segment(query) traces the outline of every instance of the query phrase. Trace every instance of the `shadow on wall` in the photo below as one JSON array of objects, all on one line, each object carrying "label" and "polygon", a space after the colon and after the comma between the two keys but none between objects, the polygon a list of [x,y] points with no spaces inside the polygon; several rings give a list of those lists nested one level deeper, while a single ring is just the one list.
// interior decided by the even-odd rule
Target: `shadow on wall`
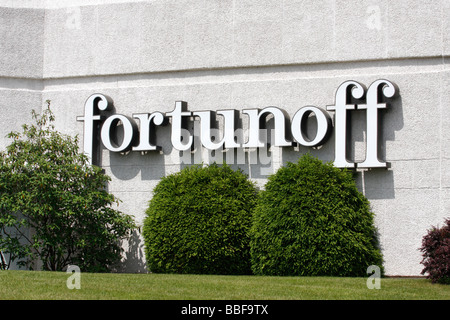
[{"label": "shadow on wall", "polygon": [[117,271],[117,272],[128,273],[148,273],[147,268],[144,257],[144,243],[138,231],[133,231],[133,232],[128,242],[125,250],[124,255],[123,261]]},{"label": "shadow on wall", "polygon": [[[192,164],[198,164],[216,161],[219,163],[224,161],[236,168],[242,168],[251,178],[260,179],[265,179],[279,167],[280,163],[295,162],[305,153],[310,152],[315,156],[324,161],[333,161],[335,153],[334,131],[327,142],[322,146],[313,148],[305,147],[286,147],[281,150],[281,156],[276,156],[266,148],[246,152],[236,149],[231,149],[225,152],[219,151],[213,151],[216,155],[211,157],[211,150],[202,150],[199,137],[194,128],[199,122],[195,121],[190,129],[194,142],[194,150],[180,152],[174,149],[170,142],[170,126],[157,128],[159,140],[157,144],[162,146],[162,151],[151,151],[144,154],[137,152],[130,152],[126,154],[114,153],[103,148],[104,158],[108,157],[111,171],[115,178],[125,181],[133,179],[139,175],[142,181],[157,180],[167,173],[166,165],[177,166],[181,169]],[[356,170],[356,177],[357,185],[369,199],[391,199],[395,197],[394,173],[392,168]],[[386,151],[387,147],[387,141],[395,141],[395,133],[403,128],[403,109],[401,95],[393,101],[388,103],[388,108],[378,110],[379,135],[378,140],[378,155],[380,160],[387,162],[391,161]],[[347,148],[347,158],[351,161],[358,163],[365,159],[366,138],[366,113],[362,111],[350,111],[348,115]],[[316,131],[315,120],[308,120],[308,135],[314,136]],[[273,119],[268,119],[266,128],[270,130],[274,129]],[[271,145],[272,135],[267,134],[267,145]]]},{"label": "shadow on wall", "polygon": [[[403,119],[403,107],[400,95],[392,102],[388,104],[388,108],[378,110],[379,135],[378,138],[378,156],[381,161],[388,162],[388,168],[359,169],[355,170],[355,179],[359,190],[363,192],[368,199],[391,199],[395,198],[395,189],[394,172],[395,168],[390,168],[391,165],[395,167],[395,163],[392,163],[386,151],[387,148],[386,141],[395,141],[395,133],[403,128],[404,124]],[[366,116],[365,112],[352,111],[348,112],[347,149],[347,159],[351,162],[357,163],[364,161],[365,157],[366,143],[365,139],[366,135]],[[290,162],[295,162],[304,154],[309,152],[323,161],[330,162],[334,162],[335,150],[335,135],[334,131],[327,142],[320,147],[308,148],[300,146],[299,150],[292,148],[286,148],[282,150],[283,163]],[[308,136],[314,137],[316,131],[316,127],[313,120],[308,128]]]},{"label": "shadow on wall", "polygon": [[[403,128],[404,124],[403,117],[403,103],[402,102],[401,95],[389,104],[387,109],[381,110],[379,113],[379,125],[381,129],[379,132],[379,148],[378,150],[379,158],[389,163],[390,161],[389,156],[386,152],[387,146],[386,147],[387,141],[395,141],[395,133]],[[361,185],[364,191],[365,196],[369,199],[391,199],[395,198],[395,184],[394,177],[395,163],[391,163],[388,165],[392,168],[384,169],[374,169],[363,171],[361,175]]]},{"label": "shadow on wall", "polygon": [[[265,179],[271,174],[279,161],[271,152],[267,147],[247,150],[242,149],[208,150],[202,147],[200,136],[199,120],[195,120],[190,122],[188,130],[193,140],[192,149],[184,151],[178,151],[172,145],[170,139],[171,133],[170,126],[156,128],[158,142],[155,143],[163,149],[160,151],[150,151],[145,153],[137,152],[117,153],[109,151],[102,145],[101,157],[103,166],[109,164],[111,172],[116,179],[126,181],[133,179],[139,176],[141,181],[157,180],[166,175],[167,171],[171,171],[181,170],[186,167],[193,165],[205,163],[226,163],[230,165],[235,169],[240,168],[253,179]],[[261,137],[270,147],[274,127],[273,120],[269,119],[266,126],[267,130],[261,129]],[[120,143],[122,139],[122,132],[119,125],[116,134],[116,140]],[[213,140],[222,138],[221,133],[213,132]],[[239,119],[238,127],[242,126],[242,119]],[[239,130],[235,133],[238,135],[244,134]],[[235,137],[240,140],[244,138],[240,136]],[[215,125],[219,126],[219,122]]]},{"label": "shadow on wall", "polygon": [[[181,153],[174,149],[170,143],[170,129],[166,127],[157,129],[162,130],[157,136],[166,138],[157,145],[162,145],[162,152],[153,151],[143,154],[139,152],[130,152],[126,154],[120,154],[103,150],[108,158],[105,162],[110,164],[111,171],[115,178],[125,181],[133,179],[139,175],[142,181],[157,180],[166,174],[168,162],[173,166],[179,166],[179,170],[188,165],[202,162],[204,153],[199,149],[195,149],[191,152]],[[267,178],[270,173],[267,166],[273,167],[273,174],[280,163],[274,162],[295,162],[305,153],[309,152],[323,161],[333,161],[335,153],[335,137],[334,132],[325,144],[317,148],[295,147],[282,148],[279,158],[274,157],[269,150],[257,150],[258,161],[250,161],[250,153],[244,153],[244,164],[226,162],[235,168],[240,167],[252,178]],[[381,169],[359,170],[355,171],[355,177],[358,188],[363,192],[368,199],[395,199],[395,188],[394,173],[392,168],[379,168]],[[395,141],[395,133],[403,128],[403,108],[401,96],[395,99],[386,109],[378,110],[379,123],[378,152],[379,159],[387,162],[391,161],[387,152],[387,141]],[[347,133],[348,159],[354,162],[362,162],[365,157],[366,116],[364,112],[355,111],[349,117],[349,129]],[[125,250],[123,267],[118,272],[148,273],[145,262],[143,242],[139,233],[135,230]],[[311,127],[307,129],[312,135],[316,132],[315,121],[311,121]],[[270,162],[260,162],[262,152],[269,156],[264,158]],[[273,129],[273,124],[270,118],[267,124],[267,129]],[[200,141],[191,128],[194,139],[198,146]],[[266,141],[270,145],[272,138],[269,134]],[[239,157],[237,153],[231,157],[236,161]],[[188,160],[186,165],[183,161]]]}]

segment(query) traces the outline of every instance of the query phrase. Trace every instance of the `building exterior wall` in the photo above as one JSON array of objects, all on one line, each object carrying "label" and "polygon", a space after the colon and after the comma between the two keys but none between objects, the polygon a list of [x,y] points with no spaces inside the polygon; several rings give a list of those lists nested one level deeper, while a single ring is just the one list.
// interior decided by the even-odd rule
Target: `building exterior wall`
[{"label": "building exterior wall", "polygon": [[[83,123],[76,118],[83,115],[86,100],[94,93],[101,93],[112,98],[117,113],[126,115],[174,111],[175,101],[187,101],[189,111],[234,109],[239,110],[275,106],[284,110],[292,117],[302,107],[312,105],[324,109],[335,102],[335,90],[348,79],[368,86],[378,79],[386,79],[398,85],[399,97],[393,99],[388,109],[379,112],[380,132],[379,156],[391,164],[389,169],[356,170],[357,184],[372,204],[385,262],[386,275],[418,276],[422,269],[419,248],[423,236],[431,226],[442,224],[450,215],[450,119],[450,2],[446,0],[377,0],[355,1],[326,0],[322,1],[274,0],[178,0],[130,1],[122,0],[32,1],[0,0],[0,83],[1,137],[30,119],[30,109],[40,109],[49,99],[56,117],[57,129],[65,133],[83,135]],[[208,161],[211,153],[200,148],[182,156],[170,143],[170,126],[157,128],[157,143],[162,146],[161,152],[119,154],[102,149],[101,165],[112,178],[108,189],[123,201],[119,209],[134,216],[141,225],[154,187],[162,176],[178,171],[189,162]],[[246,152],[245,163],[235,163],[263,188],[269,174],[288,161],[296,161],[300,155],[308,151],[325,161],[333,161],[335,154],[335,133],[321,148],[272,148],[268,154],[254,151]],[[366,144],[366,123],[364,111],[354,111],[350,119],[349,157],[356,162],[364,161]],[[146,272],[142,239],[138,234],[127,247],[124,272]],[[1,138],[0,147],[4,148],[9,140]],[[246,129],[246,119],[241,114],[242,126]],[[218,160],[223,154],[218,153],[212,158]],[[193,121],[193,131],[199,122]]]}]

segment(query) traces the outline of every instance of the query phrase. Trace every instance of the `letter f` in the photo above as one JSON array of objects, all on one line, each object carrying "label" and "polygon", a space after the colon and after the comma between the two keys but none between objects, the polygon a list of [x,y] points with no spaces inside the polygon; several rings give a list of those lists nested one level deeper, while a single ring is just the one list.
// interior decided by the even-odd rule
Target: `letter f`
[{"label": "letter f", "polygon": [[365,104],[358,105],[358,109],[366,109],[367,135],[366,157],[365,161],[358,165],[358,167],[367,168],[378,167],[385,168],[389,165],[385,162],[378,159],[378,127],[379,126],[378,119],[378,109],[384,109],[388,107],[388,104],[381,101],[383,96],[386,98],[394,98],[399,92],[397,85],[387,80],[380,79],[376,81],[369,86],[367,94],[367,103]]},{"label": "letter f", "polygon": [[346,81],[340,85],[336,92],[335,101],[335,105],[327,106],[327,110],[335,111],[335,155],[334,166],[341,168],[355,168],[355,163],[347,161],[347,110],[352,110],[356,109],[356,104],[350,102],[353,99],[360,99],[364,96],[366,88],[356,81]]},{"label": "letter f", "polygon": [[85,103],[84,112],[84,116],[77,117],[77,121],[84,121],[84,141],[83,150],[84,154],[88,157],[90,164],[98,164],[100,159],[99,153],[97,149],[99,148],[100,142],[98,135],[94,136],[94,131],[98,131],[100,124],[98,123],[94,123],[94,121],[102,120],[103,116],[99,115],[99,111],[102,110],[103,111],[112,109],[113,104],[113,100],[109,97],[105,95],[99,94],[94,94],[89,97]]}]

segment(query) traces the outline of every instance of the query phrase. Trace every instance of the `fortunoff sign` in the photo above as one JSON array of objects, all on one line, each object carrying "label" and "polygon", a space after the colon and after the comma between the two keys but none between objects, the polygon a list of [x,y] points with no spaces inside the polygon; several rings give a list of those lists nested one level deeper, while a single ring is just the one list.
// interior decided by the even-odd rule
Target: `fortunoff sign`
[{"label": "fortunoff sign", "polygon": [[[156,126],[171,125],[171,143],[174,149],[181,151],[191,150],[193,146],[193,136],[186,128],[187,121],[193,117],[200,121],[200,140],[203,147],[210,150],[241,148],[262,148],[266,146],[260,132],[266,128],[266,116],[272,115],[274,123],[274,137],[271,145],[278,147],[291,147],[297,145],[312,147],[323,145],[331,134],[333,129],[333,124],[329,113],[323,109],[315,106],[304,106],[297,111],[291,120],[284,110],[271,106],[261,109],[243,109],[240,113],[248,115],[247,141],[242,141],[242,128],[237,128],[239,112],[233,109],[212,111],[210,110],[190,112],[186,101],[176,101],[174,110],[165,114],[159,112],[134,114],[130,117],[122,114],[114,114],[113,101],[109,96],[101,94],[93,94],[87,100],[84,107],[84,115],[76,119],[84,122],[84,152],[94,163],[98,161],[100,142],[111,152],[148,151],[161,150],[160,146],[156,145]],[[398,93],[398,87],[392,82],[383,79],[373,82],[368,88],[355,81],[347,81],[341,84],[336,91],[334,105],[326,105],[326,110],[334,112],[335,152],[334,166],[342,168],[385,168],[388,164],[378,158],[378,109],[388,108],[386,100],[394,98]],[[363,162],[355,163],[347,159],[347,113],[352,110],[366,110],[366,156]],[[224,118],[221,139],[214,138],[212,134],[217,114]],[[313,114],[317,123],[315,136],[311,139],[307,133],[307,119]],[[122,129],[119,135],[119,125]]]}]

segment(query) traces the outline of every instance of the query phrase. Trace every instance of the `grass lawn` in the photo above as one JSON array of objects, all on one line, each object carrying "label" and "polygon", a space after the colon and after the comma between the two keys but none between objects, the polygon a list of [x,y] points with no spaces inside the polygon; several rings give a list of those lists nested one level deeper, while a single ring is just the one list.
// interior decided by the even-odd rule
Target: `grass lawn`
[{"label": "grass lawn", "polygon": [[0,271],[0,299],[5,300],[111,300],[227,300],[406,300],[450,300],[450,285],[432,284],[428,279],[381,278],[381,289],[368,289],[366,284],[367,278],[305,277],[230,276],[204,275],[144,274],[102,274],[84,273],[80,274],[81,289],[67,289],[67,281],[70,275],[63,272],[17,271]]}]

